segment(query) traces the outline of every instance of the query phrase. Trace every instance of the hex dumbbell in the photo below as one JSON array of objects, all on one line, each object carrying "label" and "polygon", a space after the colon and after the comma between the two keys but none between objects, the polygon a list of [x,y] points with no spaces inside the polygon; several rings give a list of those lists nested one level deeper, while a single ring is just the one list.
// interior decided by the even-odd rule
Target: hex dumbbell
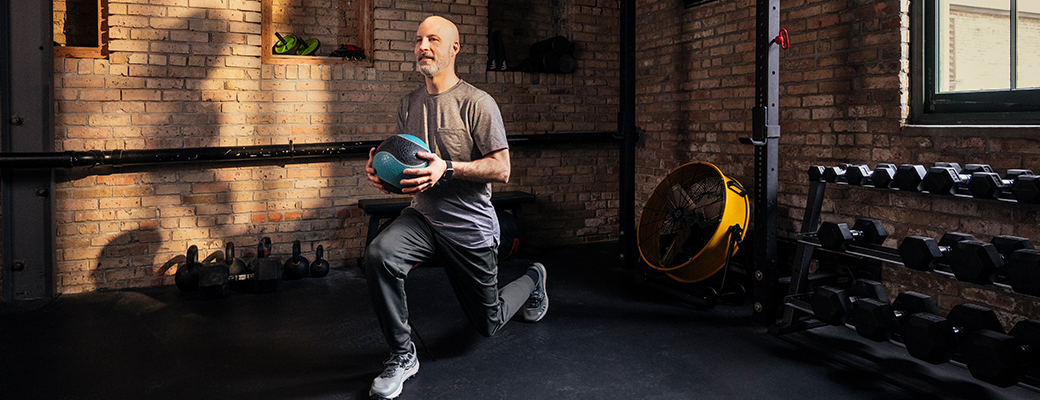
[{"label": "hex dumbbell", "polygon": [[923,165],[907,164],[902,164],[897,169],[893,176],[891,187],[897,190],[918,192],[922,190],[922,186],[923,180],[927,172]]},{"label": "hex dumbbell", "polygon": [[1004,271],[1009,284],[1015,292],[1036,296],[1040,296],[1040,251],[1033,249],[1021,249],[1015,251],[1007,258]]},{"label": "hex dumbbell", "polygon": [[225,263],[223,259],[219,260],[214,259],[210,261],[211,255],[202,265],[199,269],[199,289],[204,298],[221,298],[227,295],[230,285],[229,276],[229,265]]},{"label": "hex dumbbell", "polygon": [[967,341],[972,332],[983,330],[990,330],[1004,333],[1003,328],[993,310],[973,304],[961,304],[954,307],[945,318],[935,314],[922,312],[910,315],[906,320],[902,329],[901,336],[903,342],[910,355],[933,364],[940,364],[950,361],[954,353],[960,345]]},{"label": "hex dumbbell", "polygon": [[895,164],[878,164],[872,172],[866,165],[854,165],[847,168],[844,176],[847,183],[858,186],[865,185],[872,185],[876,187],[888,188],[896,169]]},{"label": "hex dumbbell", "polygon": [[822,247],[832,250],[843,251],[854,241],[882,245],[887,238],[888,234],[882,222],[878,220],[861,218],[856,220],[851,230],[845,223],[825,222],[822,223],[817,235]]},{"label": "hex dumbbell", "polygon": [[229,279],[243,281],[248,280],[253,282],[253,291],[256,293],[264,293],[276,291],[283,274],[283,263],[276,257],[271,257],[272,243],[270,237],[264,237],[259,242],[257,248],[257,257],[248,264],[247,273],[233,276]]},{"label": "hex dumbbell", "polygon": [[818,182],[823,181],[823,175],[825,167],[818,165],[812,165],[808,168],[807,173],[808,179],[812,182]]},{"label": "hex dumbbell", "polygon": [[980,330],[972,333],[961,349],[964,361],[973,377],[1000,387],[1009,387],[1021,382],[1027,368],[1040,364],[1040,320],[1024,320],[1017,323],[1008,334],[989,330]]},{"label": "hex dumbbell", "polygon": [[835,183],[838,182],[845,182],[844,176],[847,170],[850,165],[846,164],[842,164],[838,166],[825,167],[823,171],[822,177],[825,182]]},{"label": "hex dumbbell", "polygon": [[1011,192],[1016,201],[1026,203],[1040,203],[1040,176],[1036,175],[1020,175],[1015,180],[1010,189]]},{"label": "hex dumbbell", "polygon": [[922,188],[929,193],[947,195],[964,194],[968,194],[968,183],[973,173],[978,172],[992,172],[991,166],[983,164],[967,164],[963,169],[956,163],[936,163],[936,165],[930,168],[923,179]]},{"label": "hex dumbbell", "polygon": [[833,325],[839,325],[847,322],[849,314],[860,299],[874,299],[888,303],[888,298],[880,282],[863,279],[858,279],[847,289],[826,285],[816,288],[810,301],[815,318],[821,322]]},{"label": "hex dumbbell", "polygon": [[923,271],[930,271],[934,270],[937,262],[946,258],[952,251],[957,242],[965,240],[975,240],[974,235],[952,232],[944,234],[938,243],[933,239],[929,237],[919,236],[909,236],[905,238],[899,246],[898,251],[905,266],[912,269]]},{"label": "hex dumbbell", "polygon": [[1034,247],[1028,239],[1019,237],[1003,235],[994,237],[990,243],[973,240],[965,240],[957,242],[952,253],[950,265],[957,279],[963,281],[983,285],[993,284],[998,274],[1004,275],[1005,259],[1011,256],[1014,251],[1021,249],[1033,249]]},{"label": "hex dumbbell", "polygon": [[1032,170],[1022,169],[1009,169],[1002,179],[996,172],[981,171],[972,173],[968,183],[968,189],[972,196],[976,198],[995,199],[1012,195],[1011,188],[1019,176],[1033,175]]},{"label": "hex dumbbell", "polygon": [[855,305],[850,317],[859,335],[868,339],[879,342],[888,340],[899,331],[904,322],[910,315],[921,312],[934,314],[938,314],[938,309],[931,297],[917,292],[908,291],[899,294],[893,303],[884,302],[874,299],[862,299]]}]

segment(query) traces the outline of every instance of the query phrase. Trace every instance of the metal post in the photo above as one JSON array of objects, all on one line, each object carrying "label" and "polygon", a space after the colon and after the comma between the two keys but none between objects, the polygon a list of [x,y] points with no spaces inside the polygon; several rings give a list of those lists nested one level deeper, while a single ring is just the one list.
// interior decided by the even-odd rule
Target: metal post
[{"label": "metal post", "polygon": [[[54,134],[53,42],[52,1],[11,1],[1,3],[0,28],[0,42],[3,46],[0,54],[0,152],[53,152]],[[0,170],[0,189],[2,196],[3,297],[4,301],[48,298],[55,294],[55,226],[53,191],[53,175],[51,169]]]},{"label": "metal post", "polygon": [[778,280],[777,230],[778,144],[780,133],[778,118],[778,98],[779,84],[778,74],[780,46],[773,42],[780,31],[779,20],[779,0],[758,0],[757,9],[756,50],[756,87],[753,114],[752,140],[755,145],[754,156],[755,165],[754,186],[754,290],[755,296],[753,318],[759,325],[772,325],[776,320],[779,306],[775,293]]},{"label": "metal post", "polygon": [[637,265],[638,251],[636,246],[635,209],[635,148],[638,137],[635,120],[635,0],[621,0],[619,50],[620,71],[618,131],[621,136],[619,155],[620,160],[619,175],[619,226],[620,258],[624,268],[632,269]]}]

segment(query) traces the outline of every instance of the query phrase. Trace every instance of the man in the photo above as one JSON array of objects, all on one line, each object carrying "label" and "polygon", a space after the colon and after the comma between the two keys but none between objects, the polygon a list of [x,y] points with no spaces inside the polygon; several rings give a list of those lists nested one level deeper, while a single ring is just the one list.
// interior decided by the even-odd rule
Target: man
[{"label": "man", "polygon": [[[404,281],[412,266],[434,259],[443,267],[469,322],[484,336],[492,336],[521,308],[524,321],[535,322],[545,316],[548,304],[545,288],[546,270],[540,263],[534,263],[526,274],[499,290],[497,279],[499,227],[495,211],[490,201],[492,183],[507,183],[510,173],[510,161],[504,126],[498,106],[491,96],[463,81],[456,75],[454,62],[460,48],[458,31],[453,22],[433,15],[419,25],[415,38],[416,69],[425,77],[425,86],[404,97],[400,103],[397,132],[418,136],[427,143],[431,152],[419,152],[418,156],[428,161],[427,167],[404,171],[416,177],[402,181],[405,193],[414,195],[410,206],[375,238],[366,251],[365,266],[369,289],[380,326],[391,352],[383,371],[372,383],[370,395],[390,399],[400,395],[404,382],[417,372],[419,366],[408,320]],[[372,166],[373,148],[366,169],[369,182],[385,192]]]}]

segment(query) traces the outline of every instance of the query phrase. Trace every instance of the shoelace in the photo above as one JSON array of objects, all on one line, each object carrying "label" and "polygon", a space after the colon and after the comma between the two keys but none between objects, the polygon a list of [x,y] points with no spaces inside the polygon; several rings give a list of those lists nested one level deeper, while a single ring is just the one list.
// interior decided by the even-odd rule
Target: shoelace
[{"label": "shoelace", "polygon": [[388,359],[383,362],[385,367],[381,377],[386,378],[391,376],[395,374],[398,369],[404,369],[406,364],[408,363],[411,357],[411,354],[405,354],[401,355],[397,354],[392,354]]},{"label": "shoelace", "polygon": [[526,304],[528,308],[538,307],[543,299],[541,292],[536,290],[532,292]]}]

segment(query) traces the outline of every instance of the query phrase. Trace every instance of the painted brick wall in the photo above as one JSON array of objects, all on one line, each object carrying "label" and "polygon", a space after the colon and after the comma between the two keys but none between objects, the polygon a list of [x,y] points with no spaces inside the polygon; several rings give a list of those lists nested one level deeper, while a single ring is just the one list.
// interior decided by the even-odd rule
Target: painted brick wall
[{"label": "painted brick wall", "polygon": [[[366,63],[327,65],[263,65],[260,54],[270,46],[261,42],[261,2],[257,0],[110,0],[111,54],[107,60],[56,58],[57,150],[115,150],[379,140],[394,132],[398,99],[422,84],[414,69],[411,39],[420,20],[431,14],[443,15],[457,23],[463,38],[458,67],[461,77],[493,95],[500,104],[509,134],[615,131],[617,87],[616,2],[601,0],[559,1],[558,12],[569,17],[562,29],[577,43],[575,73],[566,75],[485,72],[487,45],[487,1],[422,1],[374,0],[374,56]],[[363,179],[364,157],[358,156],[332,162],[273,165],[180,165],[60,170],[57,187],[58,289],[61,293],[170,284],[188,246],[199,245],[201,258],[223,249],[225,241],[234,241],[242,258],[252,258],[259,237],[271,236],[276,254],[289,254],[292,240],[299,238],[309,259],[318,244],[323,244],[334,267],[353,266],[363,247],[368,221],[356,204],[360,198],[383,196]],[[525,208],[530,245],[539,246],[617,239],[617,150],[611,142],[552,147],[525,146],[514,149],[512,181],[495,190],[526,190],[536,194],[538,202]]]},{"label": "painted brick wall", "polygon": [[[780,149],[779,224],[781,237],[792,238],[800,231],[808,187],[805,173],[811,164],[834,165],[841,163],[917,163],[930,165],[935,162],[988,163],[1001,172],[1008,168],[1040,168],[1035,129],[946,127],[931,129],[905,125],[908,112],[909,22],[907,1],[796,0],[781,3],[781,26],[790,32],[791,46],[780,54]],[[755,0],[721,1],[686,9],[676,1],[648,0],[638,2],[638,125],[648,132],[637,156],[637,198],[643,202],[667,173],[688,161],[709,161],[750,188],[753,180],[752,148],[737,143],[739,137],[750,135],[754,85]],[[1006,233],[1040,240],[1038,206],[840,186],[827,188],[823,220],[851,223],[857,216],[883,219],[891,235],[886,245],[894,248],[907,235],[941,236],[946,231],[969,232],[984,240]],[[993,306],[1007,326],[1024,317],[1040,315],[1040,300],[996,287],[968,284],[938,275],[887,265],[883,274],[891,296],[910,289],[934,296],[943,310],[968,302]]]}]

